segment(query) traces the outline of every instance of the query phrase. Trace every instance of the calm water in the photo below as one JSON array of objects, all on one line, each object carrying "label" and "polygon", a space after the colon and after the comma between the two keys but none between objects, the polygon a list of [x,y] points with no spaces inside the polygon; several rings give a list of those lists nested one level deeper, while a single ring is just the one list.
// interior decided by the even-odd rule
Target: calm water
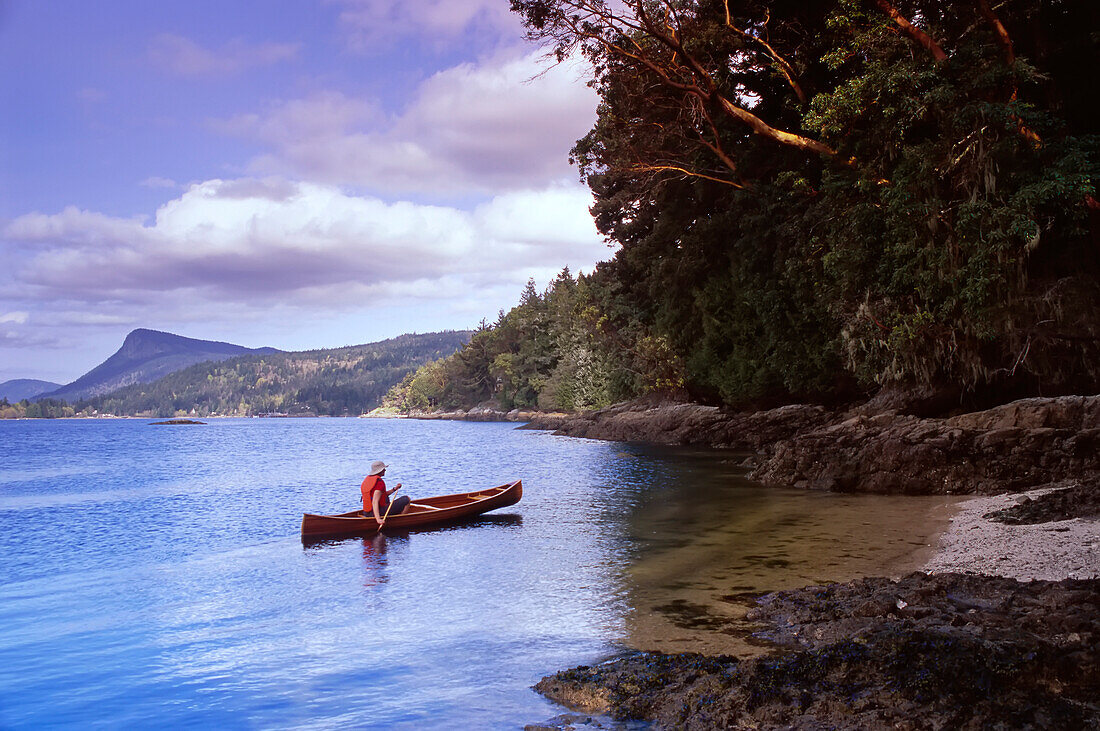
[{"label": "calm water", "polygon": [[[514,430],[511,424],[362,419],[226,420],[202,426],[166,427],[135,420],[0,421],[0,726],[298,728],[517,728],[561,713],[529,689],[539,678],[558,669],[605,658],[625,649],[727,648],[735,633],[721,623],[738,612],[736,593],[871,573],[906,562],[928,538],[924,517],[941,502],[820,495],[752,487],[741,478],[735,460],[720,455],[654,450]],[[341,512],[356,507],[359,482],[373,458],[389,462],[388,479],[415,497],[525,480],[520,504],[451,529],[367,539],[356,538],[303,547],[298,534],[301,512]],[[685,621],[701,613],[718,616],[718,622]]]}]

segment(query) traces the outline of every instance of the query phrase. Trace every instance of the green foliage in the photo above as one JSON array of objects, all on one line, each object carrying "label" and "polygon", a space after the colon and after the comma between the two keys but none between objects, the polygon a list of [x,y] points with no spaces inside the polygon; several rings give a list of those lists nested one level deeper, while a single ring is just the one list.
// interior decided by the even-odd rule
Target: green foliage
[{"label": "green foliage", "polygon": [[62,401],[54,399],[44,399],[35,402],[25,399],[12,405],[6,398],[1,398],[0,403],[0,419],[33,418],[62,418],[73,417],[76,413],[76,409]]},{"label": "green foliage", "polygon": [[[697,395],[728,403],[822,397],[891,382],[923,386],[956,384],[971,392],[1000,388],[1018,393],[1094,390],[1100,381],[1100,289],[1096,254],[1100,233],[1096,187],[1100,172],[1100,108],[1089,75],[1100,53],[1100,5],[1024,0],[995,6],[1014,44],[1011,55],[977,4],[906,0],[896,3],[947,55],[941,62],[873,3],[845,0],[818,3],[710,1],[675,3],[675,38],[661,40],[662,26],[639,20],[633,29],[599,12],[600,0],[513,0],[533,35],[564,49],[582,47],[595,64],[600,103],[596,125],[573,149],[573,158],[597,198],[593,211],[599,230],[621,247],[598,281],[610,294],[590,298],[618,332],[630,332],[631,348],[651,336],[683,356],[685,385]],[[761,133],[722,112],[719,94],[776,128],[818,145],[814,154]],[[796,77],[804,101],[780,75],[781,64],[754,38],[766,40]],[[646,13],[644,3],[623,12]]]},{"label": "green foliage", "polygon": [[533,281],[528,282],[517,306],[505,313],[492,325],[483,324],[464,348],[450,357],[421,367],[390,391],[383,402],[386,407],[405,412],[421,410],[470,408],[484,404],[500,409],[576,410],[596,408],[649,391],[679,386],[678,358],[658,339],[630,329],[636,324],[628,318],[616,319],[614,298],[601,273],[575,278],[565,268],[540,295]]}]

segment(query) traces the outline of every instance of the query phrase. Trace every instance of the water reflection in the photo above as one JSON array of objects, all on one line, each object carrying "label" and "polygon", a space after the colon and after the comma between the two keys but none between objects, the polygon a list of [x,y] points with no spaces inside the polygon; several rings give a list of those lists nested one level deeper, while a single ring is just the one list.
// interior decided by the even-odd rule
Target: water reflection
[{"label": "water reflection", "polygon": [[386,584],[389,580],[389,576],[386,557],[387,537],[381,533],[377,533],[373,536],[362,538],[362,552],[364,571],[364,587],[371,588]]},{"label": "water reflection", "polygon": [[407,537],[417,534],[462,531],[491,527],[517,528],[523,525],[522,515],[516,514],[483,514],[446,523],[439,523],[416,527],[395,529],[385,528],[384,534],[393,537]]},{"label": "water reflection", "polygon": [[[452,531],[460,531],[486,527],[519,528],[523,526],[523,517],[519,514],[488,514],[453,523],[439,528],[439,530]],[[425,530],[430,530],[426,526]]]}]

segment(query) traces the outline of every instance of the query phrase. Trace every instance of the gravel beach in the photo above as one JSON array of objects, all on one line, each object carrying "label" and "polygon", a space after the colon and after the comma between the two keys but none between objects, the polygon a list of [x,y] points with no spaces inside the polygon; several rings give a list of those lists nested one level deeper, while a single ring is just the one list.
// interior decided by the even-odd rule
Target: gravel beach
[{"label": "gravel beach", "polygon": [[1023,581],[1100,578],[1100,518],[1094,516],[1025,524],[1007,524],[986,516],[996,512],[1008,510],[1026,501],[1041,501],[1044,497],[1056,495],[1066,488],[1062,486],[1038,489],[1019,494],[972,498],[957,505],[949,527],[941,536],[939,548],[922,569],[931,574],[953,573],[981,574],[1011,578]]}]

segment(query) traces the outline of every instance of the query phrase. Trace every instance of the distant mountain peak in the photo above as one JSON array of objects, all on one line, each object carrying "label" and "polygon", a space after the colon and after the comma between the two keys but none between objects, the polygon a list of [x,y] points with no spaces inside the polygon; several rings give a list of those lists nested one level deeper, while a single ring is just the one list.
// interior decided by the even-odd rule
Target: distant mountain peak
[{"label": "distant mountain peak", "polygon": [[237,355],[247,352],[279,352],[273,348],[265,348],[253,349],[225,342],[195,339],[167,332],[143,328],[138,328],[131,331],[126,337],[118,353],[133,358],[154,356],[167,353],[214,352],[225,351]]},{"label": "distant mountain peak", "polygon": [[201,362],[222,360],[241,355],[281,352],[274,348],[251,348],[218,341],[199,340],[157,330],[138,328],[128,334],[119,350],[101,364],[71,383],[56,390],[37,396],[63,399],[70,402],[106,393],[131,384],[151,382],[171,373]]}]

